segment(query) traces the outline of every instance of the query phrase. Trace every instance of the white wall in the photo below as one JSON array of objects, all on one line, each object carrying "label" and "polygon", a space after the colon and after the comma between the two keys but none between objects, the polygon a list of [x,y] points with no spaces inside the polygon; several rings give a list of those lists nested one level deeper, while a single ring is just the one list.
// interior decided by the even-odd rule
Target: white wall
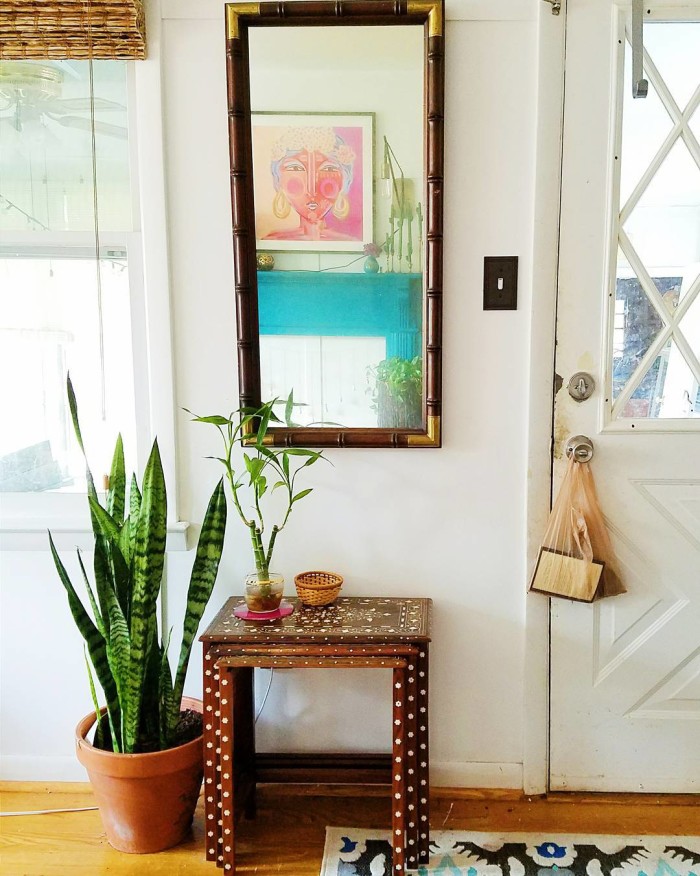
[{"label": "white wall", "polygon": [[[315,466],[307,483],[317,491],[298,507],[279,543],[277,567],[290,578],[304,568],[332,568],[346,576],[345,595],[409,595],[433,597],[435,606],[431,677],[432,781],[436,785],[522,786],[526,559],[526,510],[530,319],[534,194],[537,26],[534,0],[509,5],[517,13],[501,20],[447,20],[447,38],[444,341],[444,447],[439,450],[330,450],[333,466]],[[237,406],[236,344],[230,230],[223,24],[218,10],[175,1],[167,3],[162,35],[166,163],[177,406],[203,413],[226,412]],[[2,556],[3,592],[3,767],[6,777],[83,777],[72,765],[72,726],[89,708],[79,643],[46,554],[17,553]],[[389,715],[384,680],[349,673],[340,691],[336,673],[278,674],[258,726],[261,749],[389,750]],[[179,507],[183,519],[199,520],[219,471],[205,456],[216,451],[215,435],[180,412],[178,426]],[[484,255],[520,256],[518,312],[483,312],[480,305]],[[245,532],[231,515],[226,552],[208,618],[227,596],[240,592],[240,581],[251,564]],[[168,606],[179,604],[192,554],[173,553],[168,562]],[[25,759],[39,752],[52,759],[34,771]],[[192,692],[199,690],[196,661],[188,683]]]}]

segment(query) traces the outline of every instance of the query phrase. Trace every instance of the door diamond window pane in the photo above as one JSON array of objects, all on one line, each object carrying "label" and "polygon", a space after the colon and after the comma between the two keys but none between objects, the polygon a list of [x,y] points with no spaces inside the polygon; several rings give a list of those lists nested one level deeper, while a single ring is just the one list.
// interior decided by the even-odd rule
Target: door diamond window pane
[{"label": "door diamond window pane", "polygon": [[[623,113],[620,191],[620,203],[624,205],[666,138],[672,127],[672,120],[650,81],[647,99],[624,101]],[[628,52],[625,60],[624,83],[624,94],[631,92],[632,86],[632,70],[631,53]]]},{"label": "door diamond window pane", "polygon": [[[641,286],[637,277],[618,277],[616,284],[613,363],[613,400],[617,399],[642,361],[660,332],[664,328],[664,324]],[[679,285],[679,278],[655,278],[656,288],[672,290]]]},{"label": "door diamond window pane", "polygon": [[700,109],[697,109],[693,114],[691,118],[689,126],[691,131],[695,135],[696,139],[700,140]]},{"label": "door diamond window pane", "polygon": [[651,418],[660,419],[700,417],[700,409],[697,404],[698,383],[675,342],[670,340],[651,365],[637,388],[625,405],[622,418]]},{"label": "door diamond window pane", "polygon": [[700,23],[685,22],[681,23],[667,22],[644,23],[644,46],[658,69],[673,97],[681,110],[685,108],[700,79]]},{"label": "door diamond window pane", "polygon": [[644,192],[624,225],[624,229],[647,269],[657,265],[684,265],[698,260],[698,242],[700,238],[700,169],[693,159],[684,142],[677,141]]}]

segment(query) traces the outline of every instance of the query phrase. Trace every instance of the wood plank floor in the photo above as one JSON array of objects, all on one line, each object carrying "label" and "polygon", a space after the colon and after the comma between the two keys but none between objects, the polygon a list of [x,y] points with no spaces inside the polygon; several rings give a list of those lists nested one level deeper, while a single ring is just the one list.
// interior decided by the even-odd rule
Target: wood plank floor
[{"label": "wood plank floor", "polygon": [[[431,827],[436,828],[462,828],[477,831],[537,831],[589,833],[700,835],[700,799],[694,796],[606,795],[552,795],[548,797],[526,797],[516,791],[436,791],[432,796]],[[386,828],[390,823],[389,797],[382,789],[267,785],[259,791],[259,812],[255,822],[240,821],[238,836],[238,872],[250,876],[319,876],[326,825]],[[221,871],[203,860],[203,819],[201,804],[197,811],[191,837],[185,844],[157,855],[133,856],[117,853],[106,843],[97,811],[0,818],[0,872],[5,876],[141,876],[214,874]],[[4,783],[0,788],[2,812],[70,808],[94,805],[89,785]]]}]

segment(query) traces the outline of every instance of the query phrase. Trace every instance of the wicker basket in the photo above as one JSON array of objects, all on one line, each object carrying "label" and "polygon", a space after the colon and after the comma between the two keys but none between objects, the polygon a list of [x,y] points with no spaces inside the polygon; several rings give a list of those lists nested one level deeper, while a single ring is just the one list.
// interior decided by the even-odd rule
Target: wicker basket
[{"label": "wicker basket", "polygon": [[331,603],[338,597],[343,581],[343,577],[335,573],[324,571],[308,571],[295,576],[295,583],[298,596],[303,604],[309,606],[323,606]]}]

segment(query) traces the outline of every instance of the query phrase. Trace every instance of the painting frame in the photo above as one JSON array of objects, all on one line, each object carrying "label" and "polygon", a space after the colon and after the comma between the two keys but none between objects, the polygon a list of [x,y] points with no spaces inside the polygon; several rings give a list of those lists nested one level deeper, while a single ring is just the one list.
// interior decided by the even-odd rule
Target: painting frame
[{"label": "painting frame", "polygon": [[[365,245],[374,241],[374,172],[375,112],[260,111],[251,113],[251,142],[256,229],[256,247],[257,251],[309,253],[361,253]],[[305,178],[309,169],[294,164],[292,159],[311,143],[317,147],[316,152],[327,151],[329,166],[325,171],[328,200],[317,199],[324,214],[317,220],[312,211],[320,208],[314,201],[307,209],[302,195],[291,203],[283,187],[281,168],[286,158],[292,171],[285,176]]]}]

